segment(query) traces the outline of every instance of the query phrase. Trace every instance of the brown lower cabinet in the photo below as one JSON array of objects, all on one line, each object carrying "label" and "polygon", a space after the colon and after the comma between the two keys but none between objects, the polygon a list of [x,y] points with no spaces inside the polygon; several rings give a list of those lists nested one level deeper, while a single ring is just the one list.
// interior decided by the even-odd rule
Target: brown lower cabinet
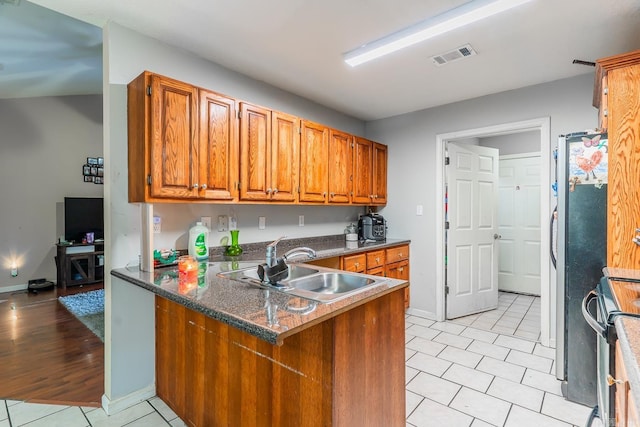
[{"label": "brown lower cabinet", "polygon": [[[373,275],[382,276],[409,281],[410,276],[409,263],[409,245],[406,244],[388,248],[373,250],[350,255],[341,256],[339,264],[342,270]],[[405,287],[405,308],[408,308],[410,303],[410,296],[409,287]]]},{"label": "brown lower cabinet", "polygon": [[188,426],[378,426],[382,427],[405,426],[404,303],[403,289],[398,289],[335,316],[285,338],[282,345],[273,345],[254,336],[156,295],[156,374],[157,394]]},{"label": "brown lower cabinet", "polygon": [[624,365],[619,341],[617,340],[615,354],[615,370],[616,374],[615,385],[615,409],[616,427],[633,427],[640,426],[640,419],[636,410],[636,403],[631,392],[628,376]]}]

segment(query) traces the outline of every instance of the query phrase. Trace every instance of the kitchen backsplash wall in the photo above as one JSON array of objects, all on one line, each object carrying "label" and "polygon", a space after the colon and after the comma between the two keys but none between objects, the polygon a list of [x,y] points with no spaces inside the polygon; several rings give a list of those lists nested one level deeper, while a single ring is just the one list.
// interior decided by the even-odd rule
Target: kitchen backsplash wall
[{"label": "kitchen backsplash wall", "polygon": [[[229,231],[217,232],[218,215],[236,216],[240,244],[275,240],[280,237],[294,238],[341,234],[348,223],[357,223],[359,214],[364,213],[364,208],[360,207],[262,205],[225,205],[203,204],[154,204],[154,216],[161,217],[161,232],[154,234],[154,249],[186,249],[187,245],[189,228],[204,215],[212,218],[211,232],[209,238],[209,246],[220,246],[221,238],[230,236]],[[265,229],[259,229],[258,222],[261,216],[265,217],[266,223]],[[304,215],[304,226],[299,226],[299,215]]]}]

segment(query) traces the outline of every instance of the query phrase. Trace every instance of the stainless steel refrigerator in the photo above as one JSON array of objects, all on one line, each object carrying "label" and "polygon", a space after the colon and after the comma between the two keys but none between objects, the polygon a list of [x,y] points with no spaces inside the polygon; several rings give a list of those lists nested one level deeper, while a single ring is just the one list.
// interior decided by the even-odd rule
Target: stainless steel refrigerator
[{"label": "stainless steel refrigerator", "polygon": [[556,358],[556,377],[562,381],[562,394],[569,400],[593,407],[597,400],[596,337],[586,322],[581,311],[581,303],[586,294],[596,286],[602,276],[602,270],[606,263],[607,149],[607,134],[580,132],[559,137],[557,156],[557,229],[556,241],[557,303]]}]

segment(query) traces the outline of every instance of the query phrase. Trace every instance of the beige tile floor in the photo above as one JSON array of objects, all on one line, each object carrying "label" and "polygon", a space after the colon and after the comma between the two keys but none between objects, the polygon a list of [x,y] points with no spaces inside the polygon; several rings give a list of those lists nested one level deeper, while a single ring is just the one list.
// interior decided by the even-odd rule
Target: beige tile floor
[{"label": "beige tile floor", "polygon": [[[414,316],[406,316],[406,403],[407,427],[470,427],[493,426],[518,427],[567,427],[584,425],[591,408],[566,401],[561,397],[560,386],[554,375],[554,350],[528,339],[513,336],[522,322],[510,327],[514,333],[508,334],[481,329],[482,323],[476,324],[477,318],[469,325],[458,322],[437,322]],[[85,427],[89,426],[112,427],[152,427],[185,425],[159,398],[153,398],[108,418],[102,409],[35,404],[0,399],[0,427]],[[513,306],[520,297],[516,297],[508,306]],[[492,327],[496,327],[502,316],[496,319]]]}]

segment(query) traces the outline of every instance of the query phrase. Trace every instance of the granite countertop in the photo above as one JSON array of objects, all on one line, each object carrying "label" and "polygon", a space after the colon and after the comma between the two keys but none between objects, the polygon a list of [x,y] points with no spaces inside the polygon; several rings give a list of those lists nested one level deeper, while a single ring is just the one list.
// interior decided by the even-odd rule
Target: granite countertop
[{"label": "granite countertop", "polygon": [[[200,264],[205,271],[197,282],[185,283],[180,278],[176,267],[157,268],[154,272],[141,271],[136,267],[111,270],[112,275],[183,305],[188,308],[230,325],[273,344],[281,344],[285,338],[311,326],[386,294],[407,286],[407,281],[373,276],[381,282],[348,297],[326,304],[295,296],[271,289],[221,277],[218,273],[256,266],[264,261],[264,252],[246,250],[241,257],[227,259],[220,253],[212,252],[209,262]],[[343,235],[341,239],[315,238],[281,242],[278,247],[280,253],[297,246],[310,246],[316,250],[319,258],[326,258],[405,244],[410,241],[388,239],[384,242],[357,242],[348,248]]]},{"label": "granite countertop", "polygon": [[639,364],[640,358],[640,318],[623,315],[615,317],[615,325],[622,355],[622,361],[626,369],[633,400],[636,406],[636,413],[640,413],[640,368]]}]

